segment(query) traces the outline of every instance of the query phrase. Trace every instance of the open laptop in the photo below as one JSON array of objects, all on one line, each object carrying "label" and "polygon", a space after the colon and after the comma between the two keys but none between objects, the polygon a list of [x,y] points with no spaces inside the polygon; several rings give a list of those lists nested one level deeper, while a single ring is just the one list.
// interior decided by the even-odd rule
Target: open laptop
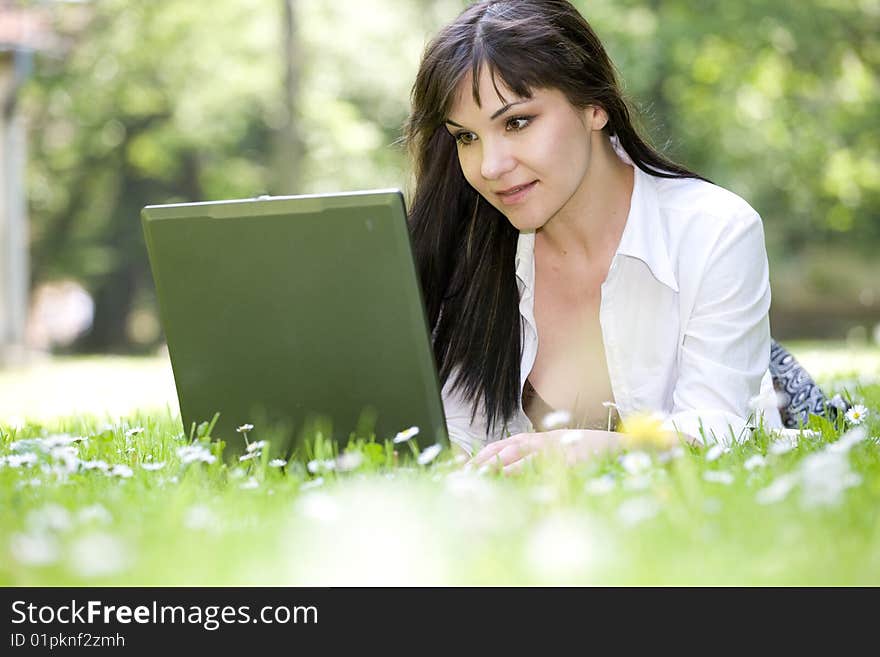
[{"label": "open laptop", "polygon": [[427,321],[413,257],[402,193],[396,189],[359,192],[148,206],[142,210],[142,223],[185,431],[220,414],[210,436],[226,441],[226,456],[243,453],[246,440],[235,428],[252,423],[247,440],[272,439],[272,454],[302,454],[303,443],[320,435],[343,448],[351,436],[367,438],[372,431],[380,443],[413,426],[420,430],[413,440],[422,448],[434,443],[449,444]]}]

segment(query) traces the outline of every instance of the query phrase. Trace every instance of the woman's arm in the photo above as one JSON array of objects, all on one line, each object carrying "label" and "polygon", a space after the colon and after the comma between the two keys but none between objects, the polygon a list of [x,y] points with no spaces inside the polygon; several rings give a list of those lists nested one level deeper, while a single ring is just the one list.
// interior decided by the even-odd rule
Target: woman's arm
[{"label": "woman's arm", "polygon": [[673,392],[673,411],[663,424],[666,429],[705,439],[709,442],[742,440],[748,437],[749,400],[758,395],[762,378],[769,366],[770,346],[769,314],[770,300],[769,269],[761,220],[757,213],[750,209],[716,227],[712,245],[703,261],[687,272],[693,283],[689,313],[684,324],[679,373]]},{"label": "woman's arm", "polygon": [[641,437],[623,433],[600,430],[562,430],[533,433],[522,433],[492,443],[480,450],[474,458],[465,465],[469,468],[478,468],[484,466],[492,466],[501,468],[505,474],[517,473],[535,453],[556,453],[561,455],[569,465],[588,460],[600,454],[638,446],[649,442],[652,447],[672,447],[682,440],[698,446],[701,442],[695,437],[668,431],[661,430],[649,437]]}]

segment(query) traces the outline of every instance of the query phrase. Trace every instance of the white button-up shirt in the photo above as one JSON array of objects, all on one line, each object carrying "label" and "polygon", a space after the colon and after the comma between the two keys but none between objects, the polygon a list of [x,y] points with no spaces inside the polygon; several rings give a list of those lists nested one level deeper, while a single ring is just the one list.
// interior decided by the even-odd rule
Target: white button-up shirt
[{"label": "white button-up shirt", "polygon": [[[614,402],[623,422],[635,414],[653,414],[661,419],[664,427],[711,443],[745,439],[755,421],[751,403],[773,389],[769,370],[770,345],[769,312],[771,297],[768,262],[761,218],[742,198],[727,190],[699,179],[654,177],[635,167],[630,209],[622,236],[601,289],[600,323]],[[522,387],[533,367],[540,341],[534,317],[535,264],[534,257],[534,230],[519,234],[515,264],[520,303],[522,345],[519,407],[511,421],[489,435],[482,401],[472,424],[472,404],[452,389],[456,371],[443,387],[442,396],[450,439],[471,455],[491,441],[535,429],[522,407]],[[778,411],[772,409],[773,416],[765,416],[765,426],[781,427]],[[632,166],[632,161],[613,139],[618,156]]]}]

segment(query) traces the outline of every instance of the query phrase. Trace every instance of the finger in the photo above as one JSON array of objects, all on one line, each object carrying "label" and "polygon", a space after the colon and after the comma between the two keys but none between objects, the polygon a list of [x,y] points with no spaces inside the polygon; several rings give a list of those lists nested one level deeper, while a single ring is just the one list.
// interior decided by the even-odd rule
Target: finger
[{"label": "finger", "polygon": [[535,453],[533,452],[526,455],[522,458],[508,465],[504,466],[502,471],[504,475],[515,475],[522,474],[526,466],[530,465]]},{"label": "finger", "polygon": [[510,465],[524,457],[528,453],[521,444],[515,443],[501,450],[497,455],[499,463],[502,468]]},{"label": "finger", "polygon": [[531,434],[527,439],[518,442],[509,446],[497,454],[504,468],[522,460],[527,460],[532,458],[538,454],[541,450],[548,448],[541,441],[534,439]]},{"label": "finger", "polygon": [[478,467],[487,463],[503,451],[515,445],[518,446],[520,456],[535,451],[543,446],[542,439],[542,434],[545,438],[547,434],[524,433],[520,433],[501,440],[495,441],[481,450],[467,465],[469,467]]},{"label": "finger", "polygon": [[478,452],[469,463],[475,466],[479,466],[491,459],[499,452],[504,449],[510,444],[511,438],[507,438],[491,443]]},{"label": "finger", "polygon": [[493,472],[494,473],[501,473],[505,467],[519,460],[524,454],[518,445],[509,445],[497,453],[487,458],[478,468],[479,473]]}]

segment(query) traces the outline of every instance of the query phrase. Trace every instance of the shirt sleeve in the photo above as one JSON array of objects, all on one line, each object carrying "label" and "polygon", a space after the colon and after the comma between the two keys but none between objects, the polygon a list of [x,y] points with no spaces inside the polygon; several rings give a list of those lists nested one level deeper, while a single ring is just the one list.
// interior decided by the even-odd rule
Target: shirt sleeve
[{"label": "shirt sleeve", "polygon": [[664,423],[665,428],[695,437],[704,443],[742,441],[749,437],[749,401],[758,395],[762,380],[769,366],[770,348],[769,310],[771,297],[768,265],[763,228],[759,215],[752,210],[727,224],[717,237],[703,265],[690,316],[684,326],[679,373],[673,392],[673,410]]},{"label": "shirt sleeve", "polygon": [[481,404],[478,408],[473,424],[471,421],[472,403],[464,398],[460,390],[452,390],[458,371],[454,370],[449,377],[441,392],[442,401],[446,420],[447,431],[451,442],[462,449],[471,457],[488,443],[486,422],[480,418],[486,417]]}]

